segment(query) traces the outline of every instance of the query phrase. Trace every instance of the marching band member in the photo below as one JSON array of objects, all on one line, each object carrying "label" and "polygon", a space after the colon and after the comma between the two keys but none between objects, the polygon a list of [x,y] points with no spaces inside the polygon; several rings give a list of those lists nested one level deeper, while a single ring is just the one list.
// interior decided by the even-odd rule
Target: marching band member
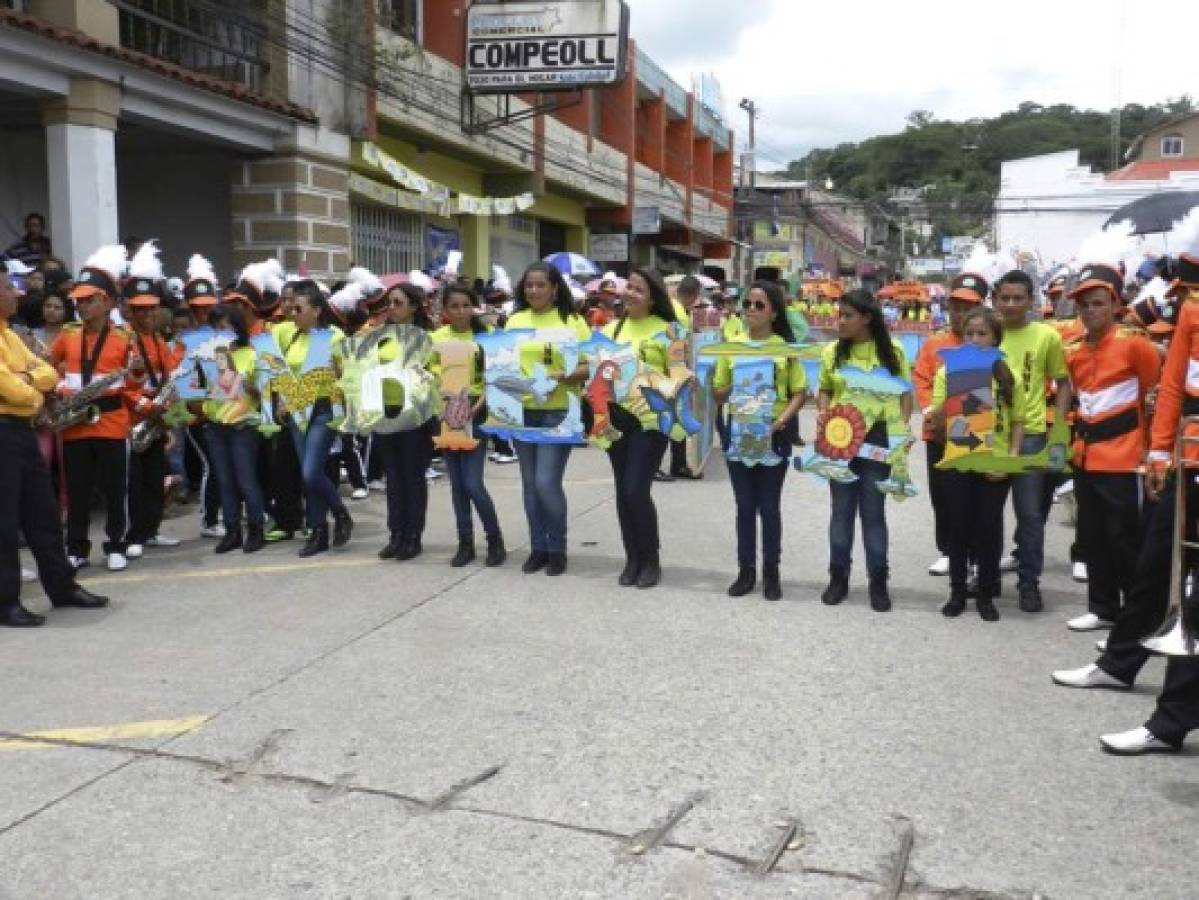
[{"label": "marching band member", "polygon": [[1100,263],[1084,267],[1071,294],[1086,336],[1066,343],[1066,355],[1074,392],[1078,400],[1073,458],[1075,495],[1078,506],[1078,542],[1087,571],[1088,612],[1068,622],[1070,630],[1086,631],[1111,627],[1129,593],[1134,575],[1142,528],[1142,479],[1139,471],[1147,449],[1146,398],[1158,381],[1160,365],[1157,350],[1141,331],[1117,324],[1123,305],[1123,279],[1116,269]]},{"label": "marching band member", "polygon": [[140,385],[128,373],[133,342],[131,332],[110,322],[110,314],[120,291],[120,280],[128,259],[122,244],[102,247],[86,260],[71,294],[81,321],[66,326],[51,349],[51,362],[64,374],[58,390],[65,403],[82,390],[95,391],[91,383],[110,377],[113,382],[93,403],[100,415],[96,421],[74,425],[62,431],[68,497],[67,554],[76,569],[89,565],[90,509],[93,491],[98,487],[106,500],[106,540],[103,546],[110,571],[125,570],[128,526],[127,487],[130,421],[129,408],[140,399]]},{"label": "marching band member", "polygon": [[[652,498],[652,485],[669,443],[669,436],[658,429],[656,415],[651,412],[639,417],[615,402],[608,405],[611,424],[622,435],[606,449],[615,480],[617,514],[626,558],[625,566],[618,579],[619,585],[651,588],[660,582],[659,537],[658,517]],[[647,269],[633,268],[627,281],[621,319],[603,328],[603,333],[615,342],[631,344],[638,360],[646,367],[666,376],[669,368],[668,346],[672,325],[678,322],[668,291],[660,276]]]},{"label": "marching band member", "polygon": [[[524,508],[530,532],[531,552],[521,569],[527,575],[545,569],[547,575],[559,576],[567,570],[567,501],[562,482],[572,449],[567,444],[541,444],[517,440],[516,446],[521,472]],[[515,310],[506,323],[506,330],[530,329],[552,333],[572,332],[577,341],[584,342],[591,337],[587,324],[575,311],[571,291],[563,275],[554,267],[538,261],[527,268],[516,287]],[[523,400],[525,426],[551,429],[565,419],[568,392],[577,392],[588,374],[585,360],[572,372],[562,372],[563,358],[555,350],[551,340],[526,342],[521,348],[521,368],[526,375],[531,374],[534,366],[541,362],[560,383],[542,403],[530,395]]]},{"label": "marching band member", "polygon": [[17,294],[4,265],[0,263],[0,458],[4,459],[0,467],[0,625],[11,627],[35,627],[44,623],[45,618],[26,609],[20,602],[21,569],[18,556],[19,534],[23,534],[37,562],[38,576],[53,607],[99,608],[107,605],[108,599],[92,594],[75,583],[75,572],[64,552],[60,522],[49,470],[39,450],[33,426],[35,417],[43,406],[45,393],[53,389],[58,380],[53,368],[33,354],[9,327],[9,320],[17,311]]},{"label": "marching band member", "polygon": [[[226,351],[218,351],[216,384],[210,384],[208,397],[203,402],[204,442],[210,453],[220,493],[222,516],[226,524],[225,533],[214,549],[214,553],[221,554],[240,548],[246,553],[258,552],[264,545],[265,504],[258,469],[262,440],[260,432],[262,399],[253,387],[258,355],[251,345],[244,309],[240,303],[220,304],[212,310],[212,319],[237,336]],[[241,505],[245,502],[245,534],[241,527]]]},{"label": "marching band member", "polygon": [[[201,537],[221,539],[226,531],[219,521],[220,499],[219,486],[205,441],[203,422],[198,419],[185,430],[186,437],[200,463],[202,470],[200,494],[202,508]],[[189,260],[183,296],[194,327],[203,327],[209,324],[209,316],[219,300],[219,284],[211,263],[200,254],[193,254]]]},{"label": "marching band member", "polygon": [[[292,414],[290,429],[300,463],[309,532],[306,544],[299,552],[300,557],[308,557],[348,543],[353,529],[353,520],[325,471],[325,462],[336,435],[329,424],[333,416],[331,387],[320,388],[303,431]],[[335,354],[345,335],[334,323],[335,319],[325,295],[315,282],[306,279],[295,284],[295,321],[276,325],[271,329],[293,373],[298,374],[303,370],[315,332],[327,329],[332,332],[331,339]],[[335,529],[330,540],[328,517],[332,511]]]},{"label": "marching band member", "polygon": [[[943,476],[944,503],[943,514],[949,553],[950,597],[941,610],[946,617],[956,617],[964,612],[969,594],[968,575],[971,559],[977,564],[977,610],[981,619],[992,623],[1000,618],[993,599],[1000,594],[1000,560],[1003,542],[1003,512],[1011,482],[1002,474],[936,470]],[[1023,438],[1023,422],[1018,417],[1025,408],[1019,384],[1004,360],[998,360],[992,370],[991,392],[995,419],[992,453],[999,457],[1017,453]],[[998,316],[991,309],[978,305],[965,315],[960,324],[966,343],[984,348],[1001,346],[1004,330]],[[944,409],[948,388],[948,375],[943,365],[935,374],[930,417],[935,430],[944,442]]]},{"label": "marching band member", "polygon": [[[739,460],[728,459],[727,466],[736,504],[738,576],[726,593],[737,598],[748,594],[756,585],[757,545],[757,519],[761,517],[763,590],[765,599],[773,601],[782,599],[780,572],[782,523],[781,516],[781,494],[791,455],[790,442],[785,436],[793,427],[798,435],[795,419],[807,398],[807,379],[802,363],[796,359],[777,359],[774,364],[774,383],[776,398],[772,412],[771,435],[772,450],[779,459],[773,464],[760,463],[750,466]],[[747,293],[743,305],[745,329],[732,340],[739,342],[751,341],[782,345],[796,343],[781,288],[774,283],[761,281],[753,284]],[[720,358],[712,380],[717,403],[725,403],[732,393],[733,365],[731,360]]]},{"label": "marching band member", "polygon": [[[451,562],[452,567],[463,567],[475,559],[474,527],[471,510],[472,504],[480,519],[487,542],[486,566],[499,566],[507,557],[495,505],[483,481],[487,456],[487,435],[477,434],[478,446],[472,450],[443,450],[444,460],[451,487],[452,502],[459,542],[457,551]],[[431,334],[435,346],[439,343],[455,341],[473,342],[476,334],[490,331],[477,314],[477,298],[473,291],[464,285],[451,285],[444,290],[442,302],[443,316],[446,323]],[[487,417],[483,391],[483,353],[477,350],[472,356],[469,395],[472,402],[472,417],[476,428]],[[439,360],[433,367],[439,369]]]},{"label": "marching band member", "polygon": [[[822,596],[822,602],[831,605],[839,604],[848,596],[855,518],[861,517],[871,608],[880,612],[890,610],[887,522],[885,516],[885,495],[876,488],[890,474],[890,465],[875,460],[859,458],[851,461],[850,466],[858,480],[848,483],[829,482],[832,505],[829,534],[830,548],[830,581]],[[848,292],[838,302],[838,339],[825,347],[821,357],[819,399],[821,411],[840,401],[846,390],[846,380],[839,370],[848,365],[868,371],[881,366],[896,377],[909,378],[909,369],[902,345],[892,339],[875,298],[865,290]],[[908,391],[901,399],[903,421],[909,421],[912,410],[912,394]],[[868,443],[879,443],[872,435],[867,435]],[[884,433],[886,424],[876,424]]]},{"label": "marching band member", "polygon": [[[1002,349],[1014,374],[1020,381],[1020,391],[1026,405],[1024,412],[1016,415],[1025,425],[1020,455],[1037,455],[1048,445],[1047,411],[1044,390],[1049,381],[1056,383],[1055,420],[1065,420],[1069,414],[1072,398],[1062,339],[1056,330],[1040,322],[1030,322],[1028,316],[1034,300],[1035,288],[1031,278],[1021,270],[1012,270],[999,278],[994,287],[993,306],[1002,318],[1004,331]],[[1043,498],[1047,473],[1043,471],[1028,471],[1012,477],[1012,499],[1017,521],[1015,540],[1016,545],[1018,604],[1022,611],[1032,613],[1042,611],[1043,605],[1039,584],[1043,567],[1046,512]],[[1065,448],[1050,447],[1052,469],[1059,470],[1064,466]]]},{"label": "marching band member", "polygon": [[929,567],[929,575],[942,576],[950,574],[948,521],[946,511],[947,473],[935,467],[943,457],[945,448],[944,437],[934,430],[933,389],[936,375],[944,366],[938,351],[959,346],[963,343],[963,322],[966,314],[982,305],[990,290],[986,279],[974,272],[962,272],[951,281],[948,302],[948,326],[933,333],[921,346],[912,370],[912,381],[916,399],[924,418],[923,436],[926,444],[928,491],[933,514],[935,542],[940,555]]},{"label": "marching band member", "polygon": [[[379,558],[406,561],[420,556],[428,506],[428,482],[426,475],[433,453],[433,438],[437,423],[436,417],[431,417],[417,428],[403,431],[377,432],[372,436],[384,470],[389,541],[379,552]],[[389,303],[386,324],[412,326],[431,332],[432,324],[425,307],[426,294],[423,288],[412,282],[393,286],[385,293]],[[402,401],[395,385],[384,383],[383,393],[385,406],[399,406]],[[392,362],[396,357],[396,350],[385,343],[380,348],[380,362]]]},{"label": "marching band member", "polygon": [[[163,415],[166,410],[159,400],[172,373],[182,358],[181,350],[171,348],[158,333],[156,320],[159,312],[162,283],[162,268],[155,241],[144,242],[130,262],[128,276],[123,291],[133,330],[135,353],[145,373],[141,391],[132,411],[135,421],[148,421]],[[145,547],[170,547],[179,545],[179,540],[159,533],[163,516],[165,477],[167,473],[165,433],[142,452],[131,453],[130,460],[129,505],[131,521],[126,555],[131,559],[141,558]]]}]

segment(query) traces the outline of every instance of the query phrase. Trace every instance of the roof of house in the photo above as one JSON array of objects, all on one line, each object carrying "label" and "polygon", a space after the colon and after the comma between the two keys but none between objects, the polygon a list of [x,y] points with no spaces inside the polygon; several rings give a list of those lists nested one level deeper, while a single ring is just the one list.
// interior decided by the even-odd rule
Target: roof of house
[{"label": "roof of house", "polygon": [[1134,160],[1139,156],[1146,138],[1150,135],[1162,130],[1192,119],[1199,117],[1199,112],[1190,112],[1177,115],[1164,121],[1136,136],[1123,157],[1127,160]]},{"label": "roof of house", "polygon": [[1110,181],[1158,180],[1167,180],[1172,172],[1199,171],[1199,158],[1184,159],[1142,160],[1132,162],[1108,174],[1105,178]]},{"label": "roof of house", "polygon": [[61,26],[33,16],[6,9],[0,9],[0,24],[32,33],[54,41],[113,58],[188,85],[217,93],[248,104],[306,122],[315,123],[318,119],[311,110],[289,101],[271,97],[252,91],[241,84],[191,70],[140,52],[102,42],[82,31]]}]

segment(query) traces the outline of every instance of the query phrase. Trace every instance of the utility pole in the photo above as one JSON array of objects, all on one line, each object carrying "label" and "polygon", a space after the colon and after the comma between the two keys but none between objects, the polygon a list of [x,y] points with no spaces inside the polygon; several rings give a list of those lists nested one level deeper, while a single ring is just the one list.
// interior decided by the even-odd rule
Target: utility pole
[{"label": "utility pole", "polygon": [[748,216],[749,270],[748,277],[743,279],[745,283],[752,281],[756,267],[755,231],[756,219],[755,207],[757,202],[756,187],[756,163],[755,120],[758,114],[756,103],[752,99],[742,98],[738,107],[747,113],[748,121],[748,153],[743,157],[742,168],[742,182],[745,182],[745,169],[748,168],[749,179],[749,196],[747,204]]}]

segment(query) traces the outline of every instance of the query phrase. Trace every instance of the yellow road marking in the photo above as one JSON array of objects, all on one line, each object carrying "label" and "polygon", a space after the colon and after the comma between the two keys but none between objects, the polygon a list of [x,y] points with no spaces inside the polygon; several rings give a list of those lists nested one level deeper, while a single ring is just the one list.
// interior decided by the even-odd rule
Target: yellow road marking
[{"label": "yellow road marking", "polygon": [[139,574],[125,573],[92,577],[86,577],[82,582],[84,586],[103,584],[123,584],[155,580],[159,581],[190,578],[217,578],[239,576],[266,575],[322,569],[351,568],[380,563],[373,555],[368,557],[358,557],[309,563],[280,563],[280,564],[219,569],[207,569],[199,568],[195,571],[161,570]]},{"label": "yellow road marking", "polygon": [[113,725],[37,731],[24,734],[21,739],[0,740],[0,752],[53,748],[56,744],[44,743],[26,739],[46,738],[61,742],[100,743],[139,738],[174,736],[191,732],[203,726],[208,720],[209,716],[194,716],[180,719],[154,720]]}]

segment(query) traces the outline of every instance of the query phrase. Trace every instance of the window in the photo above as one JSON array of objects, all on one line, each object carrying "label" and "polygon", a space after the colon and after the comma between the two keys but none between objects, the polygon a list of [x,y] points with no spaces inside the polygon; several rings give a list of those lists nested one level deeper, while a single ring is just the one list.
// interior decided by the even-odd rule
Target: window
[{"label": "window", "polygon": [[379,22],[399,34],[418,44],[422,44],[422,17],[421,12],[422,0],[380,0],[379,7]]},{"label": "window", "polygon": [[352,223],[352,256],[354,264],[364,266],[378,274],[409,271],[424,267],[424,246],[422,216],[384,207],[354,204],[351,211]]},{"label": "window", "polygon": [[1174,133],[1165,135],[1161,141],[1161,157],[1181,157],[1184,152],[1184,140],[1181,134]]}]

